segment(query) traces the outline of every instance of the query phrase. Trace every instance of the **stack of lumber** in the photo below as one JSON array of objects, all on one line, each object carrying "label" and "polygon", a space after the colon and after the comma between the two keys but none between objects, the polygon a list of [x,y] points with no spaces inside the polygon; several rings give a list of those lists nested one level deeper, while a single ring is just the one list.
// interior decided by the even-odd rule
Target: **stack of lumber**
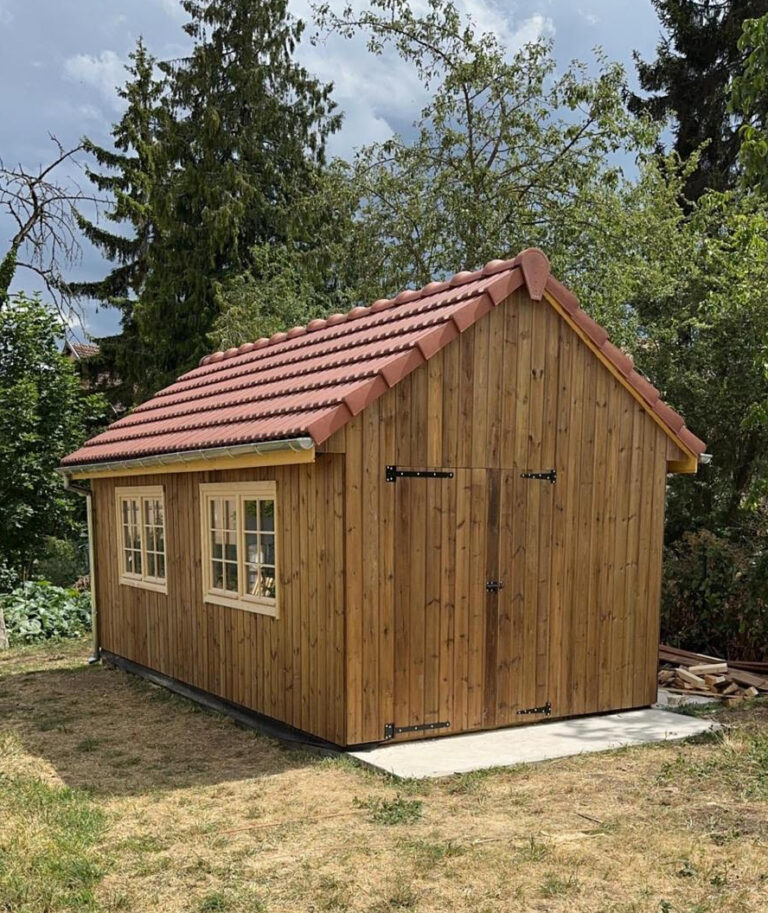
[{"label": "stack of lumber", "polygon": [[726,700],[735,700],[754,697],[768,693],[768,663],[749,663],[733,662],[668,646],[661,644],[659,650],[660,669],[658,675],[659,685],[672,692],[720,698]]}]

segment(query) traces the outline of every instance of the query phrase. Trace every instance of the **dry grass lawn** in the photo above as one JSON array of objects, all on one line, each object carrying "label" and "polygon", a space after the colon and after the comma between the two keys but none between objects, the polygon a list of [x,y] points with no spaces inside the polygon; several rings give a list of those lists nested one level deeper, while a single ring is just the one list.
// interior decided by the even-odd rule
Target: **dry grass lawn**
[{"label": "dry grass lawn", "polygon": [[725,737],[617,751],[425,783],[398,782],[338,760],[292,751],[119,671],[84,665],[88,645],[77,643],[0,654],[0,910],[15,913],[54,913],[61,910],[166,913],[229,911],[386,913],[393,911],[480,913],[539,911],[578,913],[763,913],[768,907],[768,705],[719,712],[728,729]]}]

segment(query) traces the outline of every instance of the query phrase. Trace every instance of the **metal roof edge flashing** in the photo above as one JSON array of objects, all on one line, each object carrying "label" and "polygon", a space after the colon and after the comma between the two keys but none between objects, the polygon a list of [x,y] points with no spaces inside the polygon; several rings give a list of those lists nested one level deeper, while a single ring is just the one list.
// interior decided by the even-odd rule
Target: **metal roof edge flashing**
[{"label": "metal roof edge flashing", "polygon": [[311,437],[295,438],[257,442],[153,455],[128,459],[89,463],[81,463],[57,467],[55,471],[65,476],[76,473],[89,472],[102,472],[126,469],[141,468],[196,461],[210,461],[225,457],[233,457],[251,454],[259,455],[283,451],[302,452],[314,448],[315,444]]}]

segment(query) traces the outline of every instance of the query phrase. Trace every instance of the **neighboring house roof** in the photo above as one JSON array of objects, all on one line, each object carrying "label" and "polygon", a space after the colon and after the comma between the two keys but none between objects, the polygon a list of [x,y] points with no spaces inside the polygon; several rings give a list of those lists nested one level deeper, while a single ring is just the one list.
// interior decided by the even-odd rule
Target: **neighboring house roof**
[{"label": "neighboring house roof", "polygon": [[99,354],[100,348],[97,344],[73,342],[69,340],[65,342],[62,354],[70,354],[78,360],[93,357]]},{"label": "neighboring house roof", "polygon": [[448,281],[438,282],[337,315],[202,358],[200,364],[62,461],[64,467],[308,436],[318,445],[379,396],[428,359],[524,284],[534,301],[547,296],[591,348],[606,362],[681,448],[695,458],[704,453],[705,445],[685,427],[683,418],[661,401],[658,391],[634,369],[631,359],[608,341],[607,333],[580,308],[576,297],[550,275],[546,255],[531,248],[512,260],[490,262],[480,271],[458,273]]}]

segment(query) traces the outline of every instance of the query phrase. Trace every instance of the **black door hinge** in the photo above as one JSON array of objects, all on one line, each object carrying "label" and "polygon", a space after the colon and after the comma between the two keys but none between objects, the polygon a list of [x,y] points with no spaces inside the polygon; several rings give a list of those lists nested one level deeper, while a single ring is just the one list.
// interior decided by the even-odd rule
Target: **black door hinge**
[{"label": "black door hinge", "polygon": [[517,715],[543,715],[547,716],[551,715],[552,709],[551,704],[548,700],[545,705],[541,706],[518,710]]},{"label": "black door hinge", "polygon": [[487,580],[485,586],[486,592],[497,592],[501,590],[504,586],[503,582],[499,581],[491,580]]},{"label": "black door hinge", "polygon": [[386,465],[385,481],[394,483],[399,478],[454,478],[454,473],[449,471],[427,470],[403,470],[394,465]]},{"label": "black door hinge", "polygon": [[422,731],[431,731],[439,729],[450,728],[450,721],[441,721],[439,722],[434,722],[401,727],[396,727],[393,722],[385,724],[384,731],[384,739],[387,740],[391,739],[398,734]]},{"label": "black door hinge", "polygon": [[526,479],[541,480],[548,481],[552,484],[555,484],[557,480],[557,472],[554,468],[547,471],[533,472],[521,472],[521,478]]}]

